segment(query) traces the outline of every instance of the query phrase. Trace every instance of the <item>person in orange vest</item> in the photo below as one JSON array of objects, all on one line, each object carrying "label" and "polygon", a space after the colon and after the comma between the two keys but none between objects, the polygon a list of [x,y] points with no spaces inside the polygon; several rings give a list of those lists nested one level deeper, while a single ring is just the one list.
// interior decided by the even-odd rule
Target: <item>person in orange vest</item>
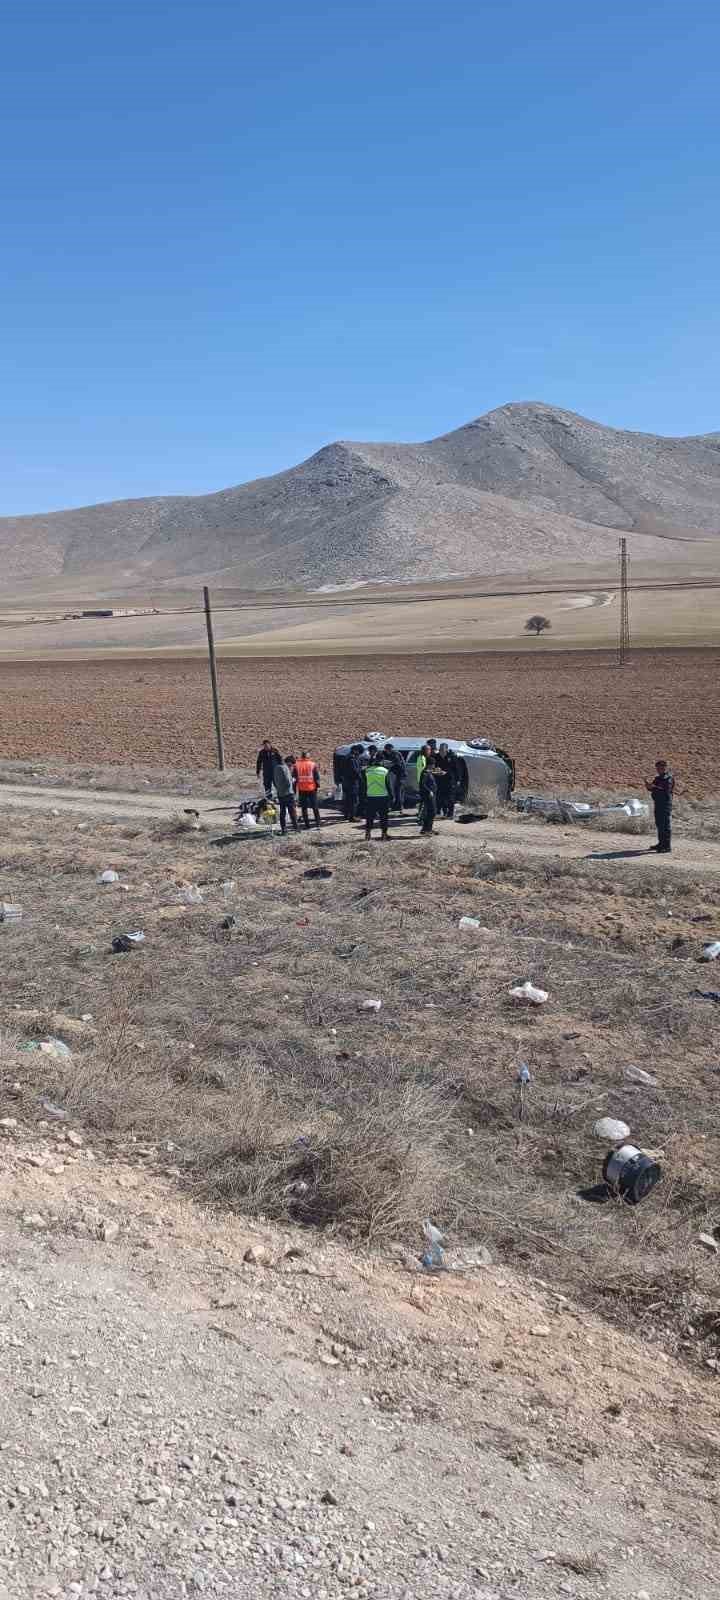
[{"label": "person in orange vest", "polygon": [[310,824],[308,813],[312,809],[316,825],[319,829],[321,822],[317,799],[320,781],[319,769],[314,761],[308,756],[306,751],[301,751],[301,756],[295,761],[292,771],[293,779],[301,810],[304,827],[309,830]]}]

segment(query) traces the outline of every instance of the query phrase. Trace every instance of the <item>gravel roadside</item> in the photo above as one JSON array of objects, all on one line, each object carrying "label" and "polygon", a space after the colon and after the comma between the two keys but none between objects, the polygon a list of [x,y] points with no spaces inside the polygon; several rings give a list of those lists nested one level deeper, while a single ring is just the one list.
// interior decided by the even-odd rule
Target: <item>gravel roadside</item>
[{"label": "gravel roadside", "polygon": [[182,1196],[157,1151],[135,1151],[127,1159],[88,1149],[80,1132],[19,1126],[1,1128],[0,1366],[6,1403],[0,1454],[0,1595],[6,1600],[34,1597],[132,1596],[134,1600],[175,1600],[192,1595],[384,1600],[542,1600],[622,1594],[630,1600],[689,1600],[711,1595],[716,1569],[718,1406],[714,1388],[568,1305],[547,1283],[528,1288],[503,1267],[457,1258],[458,1273],[430,1280],[407,1255],[377,1261],[306,1236],[252,1231],[242,1220],[206,1214]]}]

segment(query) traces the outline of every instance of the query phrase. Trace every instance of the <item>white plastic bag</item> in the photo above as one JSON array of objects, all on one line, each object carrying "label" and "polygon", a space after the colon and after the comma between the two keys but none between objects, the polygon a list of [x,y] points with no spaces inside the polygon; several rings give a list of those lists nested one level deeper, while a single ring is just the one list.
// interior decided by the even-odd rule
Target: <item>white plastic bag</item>
[{"label": "white plastic bag", "polygon": [[549,997],[547,992],[535,986],[528,980],[521,985],[510,988],[509,993],[517,1001],[537,1006],[546,1003]]}]

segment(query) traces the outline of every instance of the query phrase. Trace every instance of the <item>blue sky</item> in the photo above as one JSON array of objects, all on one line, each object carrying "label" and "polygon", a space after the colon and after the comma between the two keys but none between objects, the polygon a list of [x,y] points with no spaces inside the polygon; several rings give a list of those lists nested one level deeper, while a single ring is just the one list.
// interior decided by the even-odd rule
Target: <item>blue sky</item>
[{"label": "blue sky", "polygon": [[0,513],[31,511],[128,495],[215,489],[292,464],[335,437],[416,439],[433,436],[512,399],[544,399],[619,426],[684,433],[720,430],[720,136],[717,110],[720,10],[712,0],[593,0],[443,0],[274,0],[6,0],[0,19],[0,361]]}]

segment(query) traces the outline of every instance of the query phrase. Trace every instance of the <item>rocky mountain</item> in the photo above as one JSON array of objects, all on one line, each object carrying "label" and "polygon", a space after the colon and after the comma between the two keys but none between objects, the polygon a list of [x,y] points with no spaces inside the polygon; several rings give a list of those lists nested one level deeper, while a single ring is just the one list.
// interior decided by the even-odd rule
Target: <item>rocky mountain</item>
[{"label": "rocky mountain", "polygon": [[423,444],[333,443],[290,470],[210,495],[157,497],[0,520],[0,552],[6,581],[76,576],[126,588],[158,586],[202,576],[251,588],[282,586],[316,587],[368,579],[413,579],[539,569],[542,565],[599,561],[615,553],[618,532],[626,532],[633,555],[689,563],[700,548],[720,540],[720,433],[672,439],[613,429],[543,403],[506,405],[448,434]]}]

